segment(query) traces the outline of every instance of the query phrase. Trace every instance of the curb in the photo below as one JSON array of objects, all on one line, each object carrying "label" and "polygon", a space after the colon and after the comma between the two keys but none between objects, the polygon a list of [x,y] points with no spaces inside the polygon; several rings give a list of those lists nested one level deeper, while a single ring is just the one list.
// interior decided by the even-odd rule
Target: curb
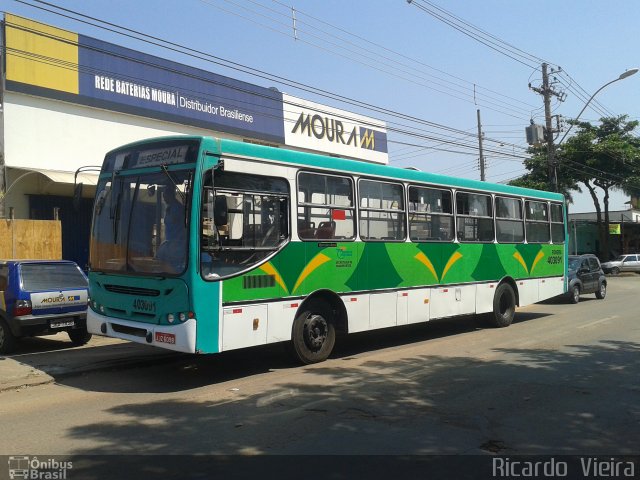
[{"label": "curb", "polygon": [[121,352],[114,352],[114,357],[92,361],[87,354],[83,355],[81,350],[71,353],[67,358],[73,359],[73,365],[65,365],[60,362],[38,365],[32,365],[19,361],[19,357],[0,357],[0,392],[11,390],[18,390],[28,387],[54,383],[59,380],[94,372],[98,372],[130,369],[174,362],[185,355],[174,352],[162,352],[151,354],[147,353],[143,355],[132,357]]}]

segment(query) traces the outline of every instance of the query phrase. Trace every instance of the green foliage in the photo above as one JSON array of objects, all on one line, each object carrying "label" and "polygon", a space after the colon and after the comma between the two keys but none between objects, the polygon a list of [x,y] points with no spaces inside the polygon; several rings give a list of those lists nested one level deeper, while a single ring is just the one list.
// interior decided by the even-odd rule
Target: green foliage
[{"label": "green foliage", "polygon": [[[528,171],[526,174],[509,182],[510,185],[549,191],[553,189],[549,181],[547,147],[531,147],[527,152],[532,156],[525,160],[524,164]],[[558,191],[571,201],[572,199],[572,191],[581,192],[577,176],[574,170],[568,168],[562,164],[557,165],[556,173],[558,184]]]},{"label": "green foliage", "polygon": [[[636,121],[628,121],[626,114],[621,116],[600,118],[600,125],[595,126],[588,122],[573,122],[577,129],[576,133],[556,149],[555,156],[557,167],[558,190],[569,198],[572,191],[582,192],[581,185],[592,191],[596,187],[602,189],[606,197],[611,189],[619,189],[629,194],[640,194],[640,139],[633,134],[640,122]],[[523,163],[529,172],[509,184],[549,190],[547,152],[545,148],[529,148],[530,158]],[[594,205],[598,212],[601,208],[594,198]]]},{"label": "green foliage", "polygon": [[[612,190],[621,190],[630,195],[640,196],[640,139],[633,135],[640,122],[628,120],[628,115],[601,118],[599,126],[587,122],[572,122],[578,130],[566,142],[556,148],[555,157],[557,168],[558,190],[570,199],[570,191],[582,191],[581,187],[587,188],[592,198],[597,215],[597,220],[602,232],[609,231],[604,227],[608,221],[609,195]],[[529,172],[509,184],[536,188],[549,189],[547,154],[546,148],[533,148],[529,150],[531,157],[523,163]],[[601,258],[608,257],[608,235],[603,233]],[[603,194],[603,206],[597,195],[599,189]]]}]

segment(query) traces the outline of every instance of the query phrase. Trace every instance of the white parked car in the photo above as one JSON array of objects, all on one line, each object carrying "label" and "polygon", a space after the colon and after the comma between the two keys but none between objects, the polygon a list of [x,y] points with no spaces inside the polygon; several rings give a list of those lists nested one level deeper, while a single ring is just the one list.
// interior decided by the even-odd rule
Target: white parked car
[{"label": "white parked car", "polygon": [[640,272],[640,254],[626,254],[620,256],[614,260],[602,263],[601,266],[605,273],[611,273],[615,275],[623,271],[636,272]]}]

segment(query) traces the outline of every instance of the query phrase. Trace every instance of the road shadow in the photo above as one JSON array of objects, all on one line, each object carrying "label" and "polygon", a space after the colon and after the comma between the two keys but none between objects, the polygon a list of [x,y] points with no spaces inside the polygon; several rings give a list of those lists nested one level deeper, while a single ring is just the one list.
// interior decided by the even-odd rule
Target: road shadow
[{"label": "road shadow", "polygon": [[66,350],[70,349],[74,347],[66,333],[60,334],[46,336],[26,337],[20,338],[16,343],[16,348],[11,354],[3,355],[8,358],[11,358],[19,355]]},{"label": "road shadow", "polygon": [[88,446],[74,453],[81,454],[387,454],[395,455],[422,454],[500,453],[504,455],[529,454],[571,454],[592,455],[635,454],[640,443],[640,344],[632,342],[604,341],[595,345],[567,347],[567,351],[536,349],[495,349],[493,358],[476,358],[463,355],[453,356],[424,355],[392,361],[366,361],[358,365],[333,361],[304,368],[300,382],[281,377],[277,382],[266,382],[263,391],[254,395],[231,391],[151,401],[131,401],[105,409],[108,420],[89,420],[59,434],[84,442]]},{"label": "road shadow", "polygon": [[[87,391],[117,393],[164,393],[184,391],[249,377],[275,370],[294,368],[300,366],[292,358],[285,343],[261,346],[211,355],[194,355],[174,353],[148,346],[131,343],[86,348],[67,352],[49,352],[19,356],[16,360],[51,375],[57,383]],[[366,353],[421,343],[481,330],[485,328],[483,319],[474,315],[448,319],[443,319],[417,324],[339,336],[333,353],[330,358],[347,360]],[[546,316],[546,313],[517,312],[514,325]],[[152,368],[162,368],[162,375],[158,375]]]}]

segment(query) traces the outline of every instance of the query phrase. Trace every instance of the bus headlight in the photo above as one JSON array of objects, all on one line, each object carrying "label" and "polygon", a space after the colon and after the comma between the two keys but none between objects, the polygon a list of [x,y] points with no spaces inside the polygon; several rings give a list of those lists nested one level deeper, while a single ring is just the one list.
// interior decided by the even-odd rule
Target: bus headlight
[{"label": "bus headlight", "polygon": [[182,322],[186,321],[187,317],[185,313],[184,312],[180,312],[179,315],[179,320]]},{"label": "bus headlight", "polygon": [[174,314],[171,313],[167,315],[167,320],[169,323],[173,323],[175,321],[175,317]]}]

